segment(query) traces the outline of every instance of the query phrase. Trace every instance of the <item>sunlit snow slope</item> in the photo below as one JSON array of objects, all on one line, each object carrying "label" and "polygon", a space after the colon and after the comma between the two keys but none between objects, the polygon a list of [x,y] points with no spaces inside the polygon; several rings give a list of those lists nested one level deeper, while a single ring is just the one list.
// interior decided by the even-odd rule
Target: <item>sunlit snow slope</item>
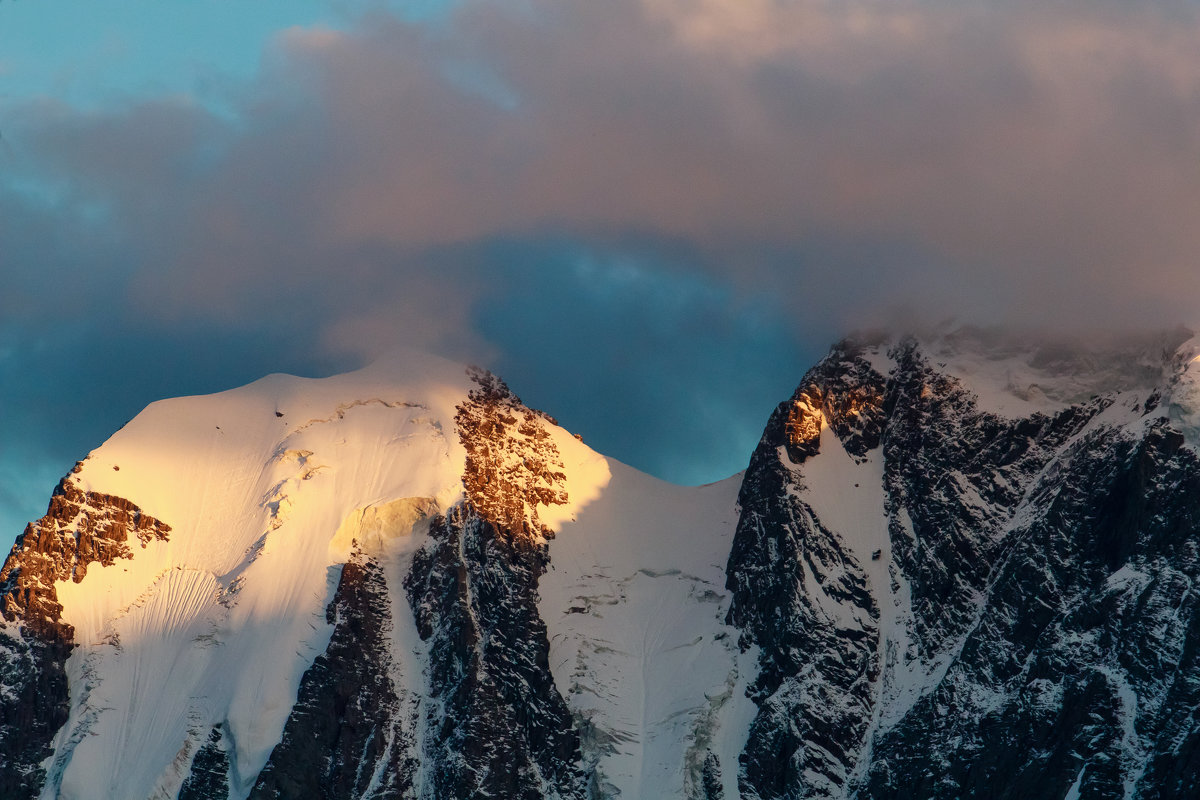
[{"label": "sunlit snow slope", "polygon": [[463,451],[454,430],[455,407],[470,385],[463,368],[425,358],[408,357],[332,379],[311,380],[275,375],[228,393],[155,402],[90,456],[73,479],[84,489],[132,499],[146,512],[172,526],[171,536],[105,568],[94,564],[83,581],[57,584],[64,621],[73,626],[78,647],[70,659],[71,719],[60,733],[45,797],[79,798],[172,796],[186,774],[193,751],[214,724],[225,720],[237,749],[232,754],[234,794],[244,794],[264,764],[294,702],[301,673],[324,648],[331,628],[324,619],[340,563],[348,556],[350,541],[334,534],[363,509],[406,498],[430,498],[443,510],[460,497]]},{"label": "sunlit snow slope", "polygon": [[[66,719],[51,742],[53,753],[21,785],[41,781],[40,797],[85,800],[217,795],[238,798],[306,796],[289,771],[311,759],[305,737],[362,742],[374,755],[358,766],[375,773],[348,779],[332,765],[319,777],[328,796],[429,797],[531,791],[537,796],[583,797],[597,784],[608,795],[682,797],[701,782],[710,751],[735,764],[752,709],[744,694],[750,656],[737,657],[736,632],[722,622],[728,606],[723,569],[733,528],[737,479],[693,489],[665,484],[597,454],[545,416],[525,408],[491,375],[425,356],[404,353],[352,374],[317,380],[273,375],[238,390],[153,403],[64,478],[57,505],[19,541],[8,567],[15,598],[32,586],[27,615],[45,611],[49,642],[64,637],[76,645],[66,663]],[[521,725],[531,707],[558,721],[550,740],[533,725],[510,750],[498,748],[493,726]],[[345,702],[372,706],[367,730]],[[30,635],[19,617],[4,636]],[[364,672],[352,662],[366,658],[380,663]],[[722,778],[736,792],[736,771]],[[497,777],[497,763],[517,777]]]}]

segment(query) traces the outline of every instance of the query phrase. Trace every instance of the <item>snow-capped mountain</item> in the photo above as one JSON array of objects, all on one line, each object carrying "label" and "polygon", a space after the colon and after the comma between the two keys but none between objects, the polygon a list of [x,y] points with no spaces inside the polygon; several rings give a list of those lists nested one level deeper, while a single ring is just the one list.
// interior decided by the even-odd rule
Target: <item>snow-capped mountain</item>
[{"label": "snow-capped mountain", "polygon": [[1013,343],[966,331],[931,342],[843,343],[806,376],[794,396],[775,411],[747,472],[740,495],[741,515],[727,574],[734,598],[730,617],[762,651],[751,692],[759,708],[741,761],[743,797],[1098,798],[1199,797],[1196,710],[1200,686],[1195,585],[1200,567],[1200,461],[1187,431],[1196,406],[1197,342],[1180,334],[1102,349],[1013,349]]},{"label": "snow-capped mountain", "polygon": [[1200,627],[1194,586],[1200,570],[1200,342],[1183,331],[1116,344],[1054,347],[963,329],[934,337],[866,337],[839,343],[772,415],[745,474],[705,487],[673,487],[596,453],[545,415],[524,406],[494,375],[411,353],[320,381],[273,375],[239,390],[154,403],[63,478],[43,518],[27,527],[0,572],[0,798],[633,798],[1200,797]]}]

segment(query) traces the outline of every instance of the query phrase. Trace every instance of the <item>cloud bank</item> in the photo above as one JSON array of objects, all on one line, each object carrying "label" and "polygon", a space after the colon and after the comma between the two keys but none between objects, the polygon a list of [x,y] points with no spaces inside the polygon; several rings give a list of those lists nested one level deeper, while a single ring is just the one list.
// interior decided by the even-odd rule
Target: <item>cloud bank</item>
[{"label": "cloud bank", "polygon": [[[696,429],[752,430],[809,359],[845,330],[905,315],[1034,326],[1132,326],[1195,321],[1200,280],[1200,20],[1194,3],[1033,2],[952,3],[935,0],[506,0],[464,3],[435,20],[411,24],[374,11],[345,30],[291,29],[276,36],[253,83],[230,88],[220,111],[183,96],[137,98],[83,111],[46,98],[6,103],[0,142],[0,252],[5,263],[0,349],[9,455],[17,438],[13,418],[43,438],[90,401],[130,415],[155,392],[211,391],[274,368],[313,372],[350,366],[400,341],[495,365],[567,422],[593,418],[620,397],[625,419],[596,421],[596,446],[628,436],[614,454],[686,480],[734,464],[725,453],[754,434],[698,435]],[[679,414],[665,387],[690,399],[694,428],[656,424]],[[132,388],[115,390],[114,363]]]}]

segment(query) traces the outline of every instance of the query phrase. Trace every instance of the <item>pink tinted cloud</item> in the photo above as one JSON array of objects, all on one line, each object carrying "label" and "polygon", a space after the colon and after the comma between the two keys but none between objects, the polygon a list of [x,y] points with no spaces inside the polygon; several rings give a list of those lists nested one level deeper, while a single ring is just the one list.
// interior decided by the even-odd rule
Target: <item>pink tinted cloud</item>
[{"label": "pink tinted cloud", "polygon": [[[553,231],[596,241],[631,234],[685,243],[720,280],[794,296],[798,314],[822,307],[832,320],[856,321],[891,303],[989,321],[1086,323],[1101,315],[1125,325],[1185,317],[1200,287],[1200,24],[1189,6],[1098,2],[957,4],[925,0],[817,2],[810,0],[527,0],[521,3],[466,3],[448,22],[418,27],[376,14],[351,31],[293,30],[279,37],[259,79],[238,99],[239,123],[223,125],[199,108],[149,107],[88,116],[43,113],[30,127],[41,157],[108,202],[151,258],[139,286],[148,303],[172,309],[192,303],[239,315],[272,293],[335,297],[328,340],[344,341],[355,313],[385,320],[388,300],[420,295],[419,308],[445,308],[487,291],[488,275],[478,275],[469,290],[418,257],[429,248]],[[847,258],[855,243],[870,243],[865,257]],[[911,254],[890,261],[890,246]]]}]

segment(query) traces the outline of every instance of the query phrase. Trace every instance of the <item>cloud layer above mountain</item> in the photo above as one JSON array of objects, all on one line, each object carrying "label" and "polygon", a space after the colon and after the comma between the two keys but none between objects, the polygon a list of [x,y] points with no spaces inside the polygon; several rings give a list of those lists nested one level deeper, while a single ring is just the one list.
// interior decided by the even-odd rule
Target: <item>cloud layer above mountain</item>
[{"label": "cloud layer above mountain", "polygon": [[[5,263],[0,360],[5,382],[61,390],[26,421],[35,428],[75,407],[83,382],[49,375],[80,370],[70,359],[123,364],[131,380],[167,393],[218,388],[262,366],[317,371],[350,365],[400,341],[495,364],[554,404],[556,383],[588,387],[579,395],[623,397],[655,418],[671,413],[654,380],[665,375],[716,419],[750,430],[745,391],[770,393],[797,380],[804,361],[848,328],[910,317],[1047,326],[1128,326],[1192,320],[1200,287],[1200,19],[1192,3],[741,0],[509,0],[465,3],[419,24],[372,11],[344,29],[283,30],[266,48],[260,74],[249,84],[227,86],[219,107],[186,96],[139,96],[82,109],[45,97],[6,102],[0,128],[0,247]],[[646,453],[681,445],[647,435],[643,453],[616,453],[668,473],[675,467]],[[43,389],[7,390],[7,403],[25,408]],[[740,377],[717,360],[747,363],[742,394],[724,386]],[[687,461],[730,443],[702,437]],[[198,373],[161,364],[176,357],[202,366]],[[121,409],[143,402],[144,391],[131,390]],[[112,393],[113,378],[100,376],[95,391]]]}]

